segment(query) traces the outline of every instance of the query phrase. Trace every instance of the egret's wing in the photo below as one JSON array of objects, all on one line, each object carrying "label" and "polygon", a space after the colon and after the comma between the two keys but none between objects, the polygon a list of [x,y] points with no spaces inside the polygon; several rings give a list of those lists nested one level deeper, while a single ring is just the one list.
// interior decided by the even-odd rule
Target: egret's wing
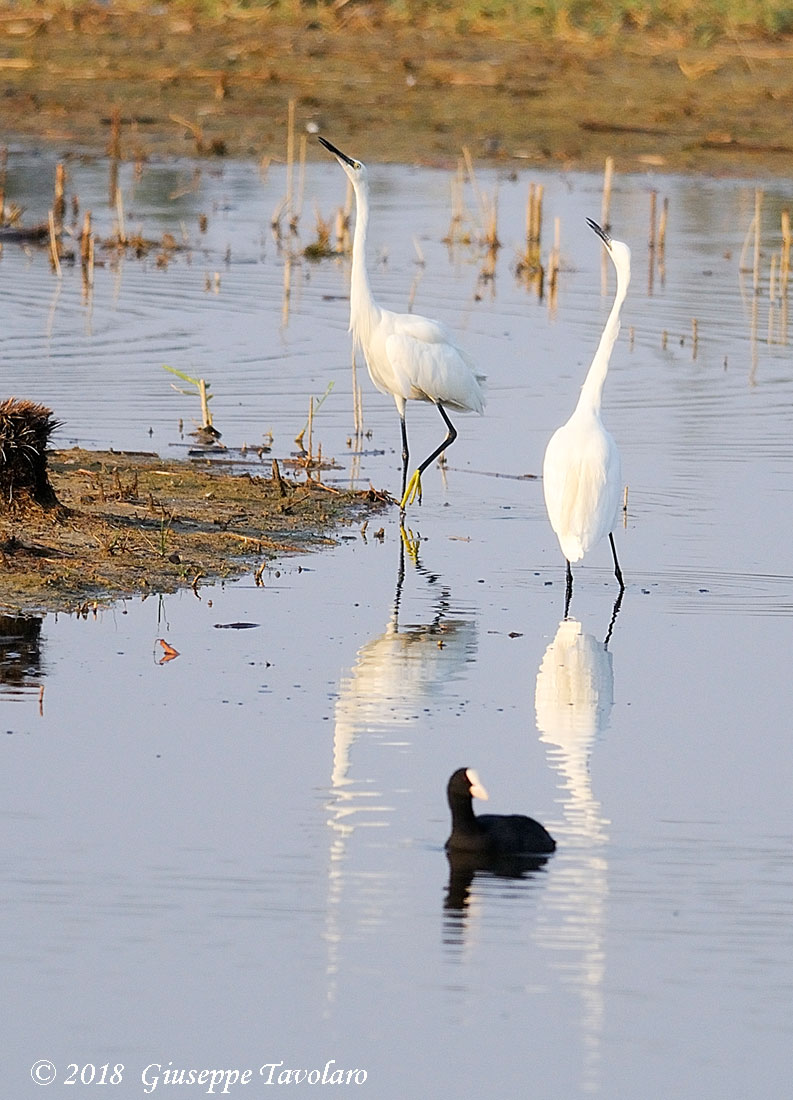
[{"label": "egret's wing", "polygon": [[482,412],[485,404],[484,395],[476,375],[464,354],[452,343],[443,325],[424,318],[415,318],[405,314],[406,322],[389,335],[386,341],[386,351],[402,396],[407,399],[437,401],[454,408]]},{"label": "egret's wing", "polygon": [[475,364],[471,357],[461,348],[457,345],[453,336],[443,322],[419,315],[409,314],[392,314],[392,329],[396,334],[411,337],[428,344],[445,344],[454,349],[479,382],[485,381],[486,376],[476,370]]},{"label": "egret's wing", "polygon": [[389,318],[391,331],[394,334],[412,338],[427,344],[440,343],[454,344],[454,340],[446,326],[441,322],[421,315],[404,313],[391,313]]},{"label": "egret's wing", "polygon": [[546,448],[543,465],[543,489],[546,507],[552,529],[558,534],[562,529],[566,495],[567,468],[569,464],[566,460],[568,452],[564,428],[560,428],[553,435]]},{"label": "egret's wing", "polygon": [[544,491],[550,522],[569,561],[576,561],[615,527],[621,488],[621,463],[616,445],[609,433],[602,431],[588,438],[583,449],[564,427],[555,434],[548,446],[543,469]]}]

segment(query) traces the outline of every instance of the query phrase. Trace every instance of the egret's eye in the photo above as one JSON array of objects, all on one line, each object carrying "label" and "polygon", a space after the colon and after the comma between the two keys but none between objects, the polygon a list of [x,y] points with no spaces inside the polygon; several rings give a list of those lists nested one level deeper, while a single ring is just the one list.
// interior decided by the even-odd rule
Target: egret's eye
[{"label": "egret's eye", "polygon": [[356,171],[361,169],[362,166],[360,162],[356,161],[353,162],[353,167]]}]

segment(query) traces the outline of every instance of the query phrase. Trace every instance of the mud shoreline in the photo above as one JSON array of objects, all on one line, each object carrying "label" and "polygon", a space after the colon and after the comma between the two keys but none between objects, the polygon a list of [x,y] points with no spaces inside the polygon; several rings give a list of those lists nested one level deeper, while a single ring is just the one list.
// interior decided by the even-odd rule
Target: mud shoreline
[{"label": "mud shoreline", "polygon": [[378,537],[378,516],[391,499],[372,490],[351,492],[322,484],[315,470],[312,476],[282,474],[278,465],[268,464],[261,474],[221,472],[204,462],[167,461],[154,454],[86,451],[78,448],[49,454],[50,481],[62,507],[27,509],[24,514],[0,513],[0,614],[54,611],[78,612],[127,596],[142,596],[191,587],[197,596],[205,586],[250,572],[257,585],[266,586],[273,563],[287,555],[334,545],[334,533],[347,526],[367,537]]}]

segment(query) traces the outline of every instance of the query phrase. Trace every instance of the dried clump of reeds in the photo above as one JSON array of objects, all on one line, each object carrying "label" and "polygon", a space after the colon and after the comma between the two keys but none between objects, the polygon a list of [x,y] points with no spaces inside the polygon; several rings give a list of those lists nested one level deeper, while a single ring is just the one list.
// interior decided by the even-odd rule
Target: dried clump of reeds
[{"label": "dried clump of reeds", "polygon": [[0,508],[19,508],[31,503],[48,508],[59,504],[49,479],[47,467],[47,448],[52,434],[60,425],[49,408],[31,401],[8,398],[0,402]]}]

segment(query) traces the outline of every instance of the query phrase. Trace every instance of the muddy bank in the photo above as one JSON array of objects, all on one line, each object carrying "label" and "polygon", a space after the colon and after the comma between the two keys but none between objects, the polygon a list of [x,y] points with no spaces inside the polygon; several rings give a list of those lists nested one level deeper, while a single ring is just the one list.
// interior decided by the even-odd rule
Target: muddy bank
[{"label": "muddy bank", "polygon": [[334,532],[345,525],[376,538],[378,513],[388,506],[388,498],[373,491],[346,492],[301,475],[291,477],[272,466],[265,476],[219,472],[200,463],[164,461],[155,455],[92,452],[76,449],[52,453],[49,460],[50,480],[62,507],[27,510],[23,515],[0,514],[0,610],[4,613],[51,610],[78,611],[99,602],[127,596],[166,592],[191,585],[198,595],[204,585],[248,572],[266,586],[270,564],[284,555],[332,544]]},{"label": "muddy bank", "polygon": [[456,19],[452,12],[400,20],[374,5],[333,5],[285,18],[276,11],[237,9],[208,15],[188,6],[42,4],[0,17],[0,78],[3,88],[3,136],[55,144],[62,152],[105,151],[114,109],[121,117],[124,158],[197,153],[209,156],[278,157],[285,153],[288,100],[295,100],[297,130],[319,128],[351,153],[372,161],[451,163],[465,143],[476,158],[597,169],[612,154],[620,171],[648,169],[745,175],[790,173],[793,163],[790,115],[793,104],[793,39],[743,39],[738,33],[699,45],[671,27],[660,36],[630,25],[597,37],[561,25],[552,35],[524,26]]}]

